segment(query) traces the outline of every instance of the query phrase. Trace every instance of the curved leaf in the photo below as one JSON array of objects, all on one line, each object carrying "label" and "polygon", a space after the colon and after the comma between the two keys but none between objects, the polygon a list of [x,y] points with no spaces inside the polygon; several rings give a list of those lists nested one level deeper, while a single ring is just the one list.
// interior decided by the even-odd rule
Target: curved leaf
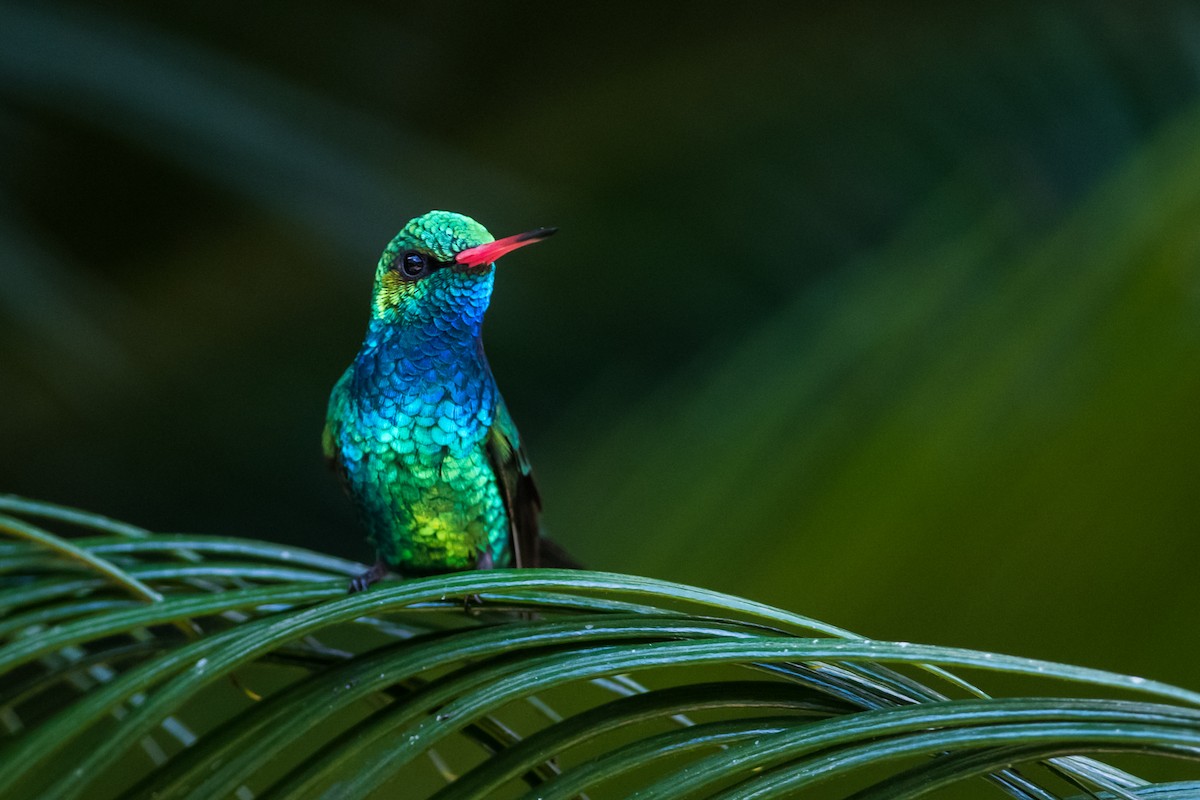
[{"label": "curved leaf", "polygon": [[[748,798],[791,795],[826,779],[862,772],[876,780],[859,798],[906,797],[984,775],[1016,799],[1057,800],[1063,787],[1092,787],[1114,797],[1156,796],[1138,779],[1082,754],[1127,751],[1194,759],[1200,751],[1200,692],[1100,670],[956,648],[870,640],[803,616],[700,588],[626,575],[560,570],[492,570],[385,584],[348,596],[346,579],[361,566],[317,553],[231,537],[150,534],[81,512],[0,495],[0,509],[89,534],[68,539],[55,531],[0,545],[0,676],[0,721],[7,732],[0,757],[0,791],[6,797],[57,798],[135,796],[200,799],[241,794],[281,798],[335,793],[348,799],[403,785],[407,796],[482,798],[513,793],[519,784],[536,797],[673,797],[690,791]],[[992,698],[948,669],[1059,682],[1095,698]],[[1023,760],[1044,763],[1058,787],[1034,781],[1011,768]],[[157,599],[129,598],[112,570],[147,588]],[[230,689],[234,674],[262,703]],[[42,530],[14,517],[7,531]],[[194,641],[172,629],[179,624],[195,625]],[[113,568],[89,577],[99,561]]]}]

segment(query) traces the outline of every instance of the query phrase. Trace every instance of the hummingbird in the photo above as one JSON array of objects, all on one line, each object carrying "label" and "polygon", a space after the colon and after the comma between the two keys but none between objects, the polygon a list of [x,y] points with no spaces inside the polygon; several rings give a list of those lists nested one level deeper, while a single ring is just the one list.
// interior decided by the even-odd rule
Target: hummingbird
[{"label": "hummingbird", "polygon": [[403,577],[476,569],[548,566],[579,568],[560,546],[542,535],[539,522],[541,501],[524,447],[488,364],[481,340],[482,321],[491,299],[497,258],[554,234],[556,228],[542,228],[497,240],[476,220],[458,213],[434,210],[410,220],[385,248],[376,267],[368,327],[359,352],[330,392],[323,438],[323,454],[351,498],[378,556],[374,566],[350,582],[350,592],[361,591],[393,570]]}]

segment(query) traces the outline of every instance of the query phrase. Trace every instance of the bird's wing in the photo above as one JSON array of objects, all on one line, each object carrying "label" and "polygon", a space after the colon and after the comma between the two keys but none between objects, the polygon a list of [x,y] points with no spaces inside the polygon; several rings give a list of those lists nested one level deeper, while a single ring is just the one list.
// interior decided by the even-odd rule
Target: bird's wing
[{"label": "bird's wing", "polygon": [[325,423],[322,435],[322,450],[327,464],[337,475],[344,489],[348,490],[345,469],[341,459],[341,453],[338,444],[341,422],[344,418],[349,401],[349,385],[352,375],[351,369],[347,369],[331,391]]},{"label": "bird's wing", "polygon": [[518,432],[501,397],[486,443],[487,454],[499,485],[509,519],[515,567],[552,567],[582,570],[582,565],[553,540],[542,535],[540,523],[541,499],[532,475],[530,463],[520,442]]},{"label": "bird's wing", "polygon": [[517,430],[501,397],[498,403],[495,417],[486,441],[487,454],[502,495],[509,521],[510,535],[516,567],[533,567],[539,565],[540,534],[539,523],[541,500],[532,476],[531,466],[520,442]]}]

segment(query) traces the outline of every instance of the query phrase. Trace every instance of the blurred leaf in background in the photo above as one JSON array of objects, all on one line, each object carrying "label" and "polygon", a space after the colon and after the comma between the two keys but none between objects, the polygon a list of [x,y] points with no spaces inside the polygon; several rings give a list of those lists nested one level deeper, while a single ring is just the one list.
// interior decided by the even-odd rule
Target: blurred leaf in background
[{"label": "blurred leaf in background", "polygon": [[554,535],[593,566],[706,585],[807,612],[883,638],[911,638],[1080,662],[1187,683],[1195,618],[1200,492],[1200,12],[1187,3],[1013,4],[975,11],[944,3],[788,9],[766,5],[690,4],[686,14],[644,4],[396,7],[313,2],[277,7],[126,2],[93,9],[81,4],[0,5],[0,430],[4,489],[89,507],[161,529],[257,534],[366,560],[367,546],[317,452],[327,391],[358,347],[376,254],[405,220],[432,207],[466,211],[499,233],[557,224],[553,245],[502,270],[485,337],[493,367],[533,454]]}]

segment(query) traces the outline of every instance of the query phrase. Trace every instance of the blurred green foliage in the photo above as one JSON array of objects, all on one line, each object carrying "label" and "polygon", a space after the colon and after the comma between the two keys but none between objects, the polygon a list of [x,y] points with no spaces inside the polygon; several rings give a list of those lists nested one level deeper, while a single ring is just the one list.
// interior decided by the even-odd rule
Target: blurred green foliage
[{"label": "blurred green foliage", "polygon": [[95,509],[161,529],[256,534],[367,560],[367,547],[317,452],[326,393],[359,344],[377,252],[406,219],[435,206],[473,214],[498,235],[553,224],[563,232],[550,243],[503,264],[485,338],[493,367],[532,453],[554,535],[592,566],[708,585],[815,615],[884,638],[907,638],[1061,659],[1188,683],[1194,642],[1200,491],[1200,12],[1187,3],[1012,4],[973,11],[954,4],[825,6],[602,4],[436,4],[159,4],[132,0],[92,9],[82,4],[0,4],[0,418],[0,487]]}]

